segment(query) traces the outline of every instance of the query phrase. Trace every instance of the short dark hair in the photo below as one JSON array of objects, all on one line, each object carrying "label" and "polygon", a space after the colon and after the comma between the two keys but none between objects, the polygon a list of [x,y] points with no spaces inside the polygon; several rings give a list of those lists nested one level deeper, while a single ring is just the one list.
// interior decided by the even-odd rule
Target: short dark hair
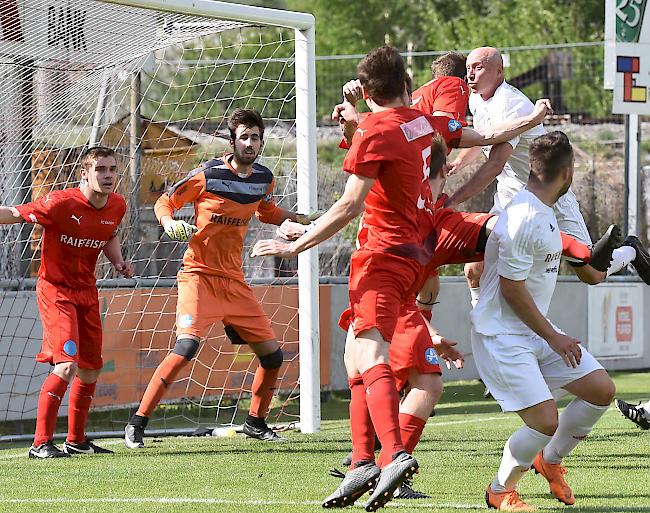
[{"label": "short dark hair", "polygon": [[551,182],[556,179],[563,170],[571,167],[573,160],[573,149],[566,134],[560,131],[553,131],[536,138],[532,142],[529,149],[530,176],[540,182]]},{"label": "short dark hair", "polygon": [[115,156],[115,151],[110,148],[102,146],[95,146],[89,148],[83,152],[80,158],[80,165],[82,170],[86,170],[90,168],[92,164],[96,163],[99,158]]},{"label": "short dark hair", "polygon": [[[445,139],[438,133],[436,133],[433,138],[431,147],[430,170],[434,175],[440,174],[443,167],[447,161],[447,156],[448,148]],[[434,178],[437,176],[430,176],[430,178]]]},{"label": "short dark hair", "polygon": [[260,114],[255,109],[248,109],[238,108],[230,114],[228,121],[228,127],[230,134],[231,140],[234,141],[236,136],[236,130],[238,126],[244,126],[248,128],[258,127],[260,132],[260,137],[263,141],[264,131],[264,121]]},{"label": "short dark hair", "polygon": [[398,50],[391,46],[383,46],[368,53],[357,65],[357,72],[358,78],[367,91],[368,95],[377,103],[381,105],[389,102],[401,96],[409,79],[403,60]]},{"label": "short dark hair", "polygon": [[444,76],[453,76],[463,79],[466,75],[466,57],[458,52],[449,52],[435,59],[431,64],[432,78],[438,78]]}]

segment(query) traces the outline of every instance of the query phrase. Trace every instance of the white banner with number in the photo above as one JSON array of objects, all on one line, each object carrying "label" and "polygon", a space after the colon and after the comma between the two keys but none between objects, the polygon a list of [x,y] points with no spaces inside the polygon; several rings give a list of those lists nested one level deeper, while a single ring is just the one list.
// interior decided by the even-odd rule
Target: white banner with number
[{"label": "white banner with number", "polygon": [[611,283],[588,287],[588,338],[587,343],[589,351],[597,358],[636,358],[643,355],[644,339],[643,335],[644,325],[643,284],[624,284]]}]

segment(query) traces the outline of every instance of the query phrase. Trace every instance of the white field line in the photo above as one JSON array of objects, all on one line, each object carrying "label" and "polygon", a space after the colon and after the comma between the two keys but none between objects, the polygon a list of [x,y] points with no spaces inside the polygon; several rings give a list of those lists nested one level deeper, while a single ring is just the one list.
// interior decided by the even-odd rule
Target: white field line
[{"label": "white field line", "polygon": [[[246,500],[234,500],[217,498],[165,497],[133,498],[92,498],[82,499],[60,498],[46,498],[0,499],[0,504],[202,504],[244,506],[255,506],[259,505],[266,506],[308,506],[321,505],[320,501]],[[389,502],[386,507],[399,508],[438,509],[459,509],[464,510],[485,508],[484,504],[445,503],[423,502],[414,503],[410,502]]]}]

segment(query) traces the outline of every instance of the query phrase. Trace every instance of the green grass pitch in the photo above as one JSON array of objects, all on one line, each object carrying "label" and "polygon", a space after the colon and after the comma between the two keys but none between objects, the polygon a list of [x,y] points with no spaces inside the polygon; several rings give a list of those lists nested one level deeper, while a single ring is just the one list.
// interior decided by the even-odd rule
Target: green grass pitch
[{"label": "green grass pitch", "polygon": [[[146,438],[147,448],[141,451],[128,451],[118,439],[99,441],[117,452],[112,456],[79,456],[67,459],[43,461],[27,460],[27,447],[0,446],[0,511],[16,513],[39,512],[179,512],[247,512],[299,513],[321,511],[320,501],[338,486],[338,480],[329,476],[328,469],[339,464],[349,447],[346,401],[334,400],[324,404],[322,432],[316,435],[289,434],[290,444],[272,445],[242,438]],[[432,495],[432,499],[413,501],[391,501],[386,511],[432,511],[441,512],[485,510],[484,491],[497,469],[504,441],[521,423],[515,415],[499,413],[495,402],[483,400],[479,383],[449,383],[436,416],[430,419],[415,453],[422,468],[414,482],[414,488]],[[573,487],[577,500],[576,505],[568,509],[550,497],[545,481],[531,472],[521,481],[520,492],[527,501],[541,510],[563,510],[579,512],[650,512],[650,431],[642,431],[626,420],[612,406],[590,436],[564,461],[569,470],[567,480]],[[650,373],[622,373],[615,375],[619,397],[631,401],[650,398]],[[350,511],[361,511],[363,501],[359,501]]]}]

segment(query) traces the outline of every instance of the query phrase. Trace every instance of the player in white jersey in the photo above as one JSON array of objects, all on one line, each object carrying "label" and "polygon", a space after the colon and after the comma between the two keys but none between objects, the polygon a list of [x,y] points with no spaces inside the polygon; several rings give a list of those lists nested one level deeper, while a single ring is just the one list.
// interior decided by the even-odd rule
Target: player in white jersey
[{"label": "player in white jersey", "polygon": [[[525,424],[507,440],[497,475],[485,491],[488,506],[507,511],[533,511],[516,493],[517,482],[531,466],[548,480],[552,495],[565,504],[574,504],[575,498],[563,476],[566,472],[561,462],[591,430],[608,408],[614,396],[615,386],[601,365],[576,340],[557,329],[545,318],[554,291],[562,249],[559,225],[552,206],[569,190],[573,175],[573,151],[566,135],[561,132],[553,132],[536,138],[530,145],[531,172],[526,188],[517,193],[501,214],[487,243],[481,296],[472,313],[472,349],[479,374],[503,410],[517,412]],[[567,393],[576,396],[559,417],[554,398]]]},{"label": "player in white jersey", "polygon": [[[475,128],[480,131],[494,127],[506,121],[530,114],[534,105],[525,95],[504,80],[502,57],[495,48],[476,48],[467,57],[468,84],[472,92],[469,103]],[[545,132],[543,126],[539,125],[506,143],[482,148],[488,160],[468,181],[449,198],[446,206],[455,206],[480,193],[496,178],[497,190],[491,212],[498,214],[526,184],[529,172],[528,152],[530,142]],[[615,250],[611,264],[607,272],[599,271],[584,262],[571,262],[579,278],[585,283],[594,284],[601,282],[609,275],[617,272],[631,262],[645,283],[650,284],[650,257],[636,237],[628,237],[621,248]],[[561,230],[587,245],[591,246],[591,240],[574,192],[570,190],[553,206]],[[482,262],[466,265],[466,272],[474,305],[478,297],[479,280],[482,270]],[[452,164],[452,173],[457,171],[475,159],[482,152],[478,147],[462,151]]]}]

